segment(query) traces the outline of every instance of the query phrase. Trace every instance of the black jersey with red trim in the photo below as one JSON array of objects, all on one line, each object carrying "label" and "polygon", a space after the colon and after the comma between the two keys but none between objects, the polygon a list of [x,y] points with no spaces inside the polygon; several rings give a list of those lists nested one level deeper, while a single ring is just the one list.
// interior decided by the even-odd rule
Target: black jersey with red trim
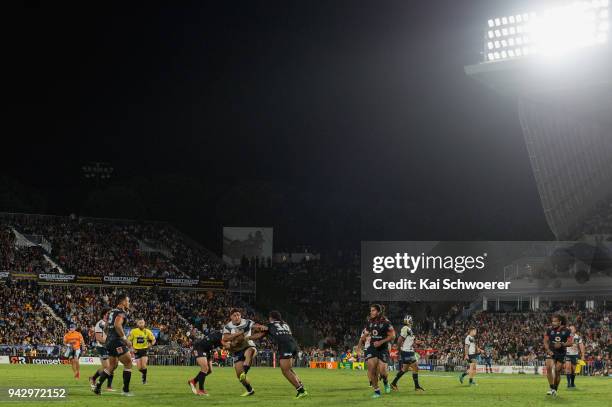
[{"label": "black jersey with red trim", "polygon": [[[370,346],[374,346],[374,342],[387,338],[390,332],[395,331],[390,321],[385,317],[376,317],[378,318],[370,319],[368,322],[365,329],[370,335]],[[377,349],[380,349],[388,347],[387,342]]]},{"label": "black jersey with red trim", "polygon": [[572,335],[570,330],[563,326],[558,327],[551,327],[547,328],[545,335],[549,341],[550,350],[554,353],[558,355],[565,355],[567,350],[566,346],[562,346],[558,348],[553,347],[555,343],[565,343],[569,341]]}]

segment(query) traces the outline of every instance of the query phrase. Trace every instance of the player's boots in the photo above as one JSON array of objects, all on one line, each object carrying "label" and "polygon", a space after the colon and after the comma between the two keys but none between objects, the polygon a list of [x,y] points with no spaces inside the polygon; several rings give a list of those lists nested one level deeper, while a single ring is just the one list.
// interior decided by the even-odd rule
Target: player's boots
[{"label": "player's boots", "polygon": [[420,386],[416,386],[415,388],[415,392],[423,392],[426,390]]},{"label": "player's boots", "polygon": [[197,395],[196,382],[192,379],[187,382],[188,386],[189,385],[192,392],[192,393]]},{"label": "player's boots", "polygon": [[305,391],[299,392],[297,393],[295,398],[298,399],[308,396],[308,392],[304,390]]},{"label": "player's boots", "polygon": [[249,391],[244,392],[246,393],[241,394],[241,397],[245,397],[252,396],[255,394],[255,391],[253,390]]},{"label": "player's boots", "polygon": [[465,375],[463,373],[459,376],[459,380],[462,385],[464,383],[464,379]]},{"label": "player's boots", "polygon": [[200,396],[209,396],[208,392],[205,390],[197,390],[197,393],[196,394]]},{"label": "player's boots", "polygon": [[399,389],[397,385],[398,384],[392,383],[391,384],[391,389],[394,391],[399,391]]},{"label": "player's boots", "polygon": [[387,394],[391,392],[391,387],[388,382],[387,384],[384,384],[384,390],[386,394],[387,392]]}]

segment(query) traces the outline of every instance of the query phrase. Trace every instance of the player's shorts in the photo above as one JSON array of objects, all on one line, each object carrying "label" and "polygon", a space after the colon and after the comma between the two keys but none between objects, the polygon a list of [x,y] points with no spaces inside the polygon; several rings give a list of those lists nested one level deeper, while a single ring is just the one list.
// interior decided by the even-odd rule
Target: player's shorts
[{"label": "player's shorts", "polygon": [[289,343],[285,344],[279,345],[278,349],[278,353],[279,359],[292,359],[296,357],[298,351],[297,347],[295,343]]},{"label": "player's shorts", "polygon": [[468,354],[468,363],[477,363],[478,361],[478,354]]},{"label": "player's shorts", "polygon": [[209,359],[211,359],[211,349],[208,348],[203,346],[195,346],[193,350],[193,354],[196,359],[199,358],[203,357]]},{"label": "player's shorts", "polygon": [[417,362],[417,358],[415,352],[413,351],[401,351],[400,359],[401,363],[402,364],[409,365],[414,363]]},{"label": "player's shorts", "polygon": [[75,358],[77,359],[80,357],[81,351],[80,349],[67,348],[66,352],[64,354],[65,357],[69,359]]},{"label": "player's shorts", "polygon": [[110,341],[106,344],[106,348],[108,352],[109,356],[116,357],[122,356],[123,355],[129,352],[129,349],[127,345],[122,341],[118,339]]},{"label": "player's shorts", "polygon": [[566,354],[564,360],[567,362],[571,362],[572,365],[577,365],[578,361],[578,355],[572,355]]},{"label": "player's shorts", "polygon": [[140,359],[140,358],[148,356],[148,349],[135,349],[134,354],[134,359]]},{"label": "player's shorts", "polygon": [[233,359],[234,363],[239,362],[245,361],[246,357],[245,356],[245,352],[249,349],[255,349],[255,347],[253,346],[249,346],[243,350],[236,352],[233,353]]},{"label": "player's shorts", "polygon": [[380,360],[381,362],[385,363],[389,363],[390,358],[389,351],[387,347],[379,348],[377,348],[373,346],[369,346],[366,350],[365,355],[365,359],[368,360],[372,358],[376,358]]},{"label": "player's shorts", "polygon": [[566,354],[555,353],[554,352],[552,356],[546,356],[546,359],[551,359],[556,363],[563,363],[565,360]]},{"label": "player's shorts", "polygon": [[96,351],[101,360],[105,360],[108,359],[109,355],[108,350],[103,346],[96,346]]}]

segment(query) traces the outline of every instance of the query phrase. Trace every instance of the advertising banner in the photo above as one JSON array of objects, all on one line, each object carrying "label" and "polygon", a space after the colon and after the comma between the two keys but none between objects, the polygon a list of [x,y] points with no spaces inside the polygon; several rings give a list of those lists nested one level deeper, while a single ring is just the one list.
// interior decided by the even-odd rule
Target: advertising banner
[{"label": "advertising banner", "polygon": [[[206,290],[222,290],[226,289],[226,282],[219,280],[213,280],[209,279],[205,280],[182,278],[155,278],[128,276],[91,276],[67,274],[47,274],[32,275],[41,283],[46,284],[75,284],[125,286],[129,286],[150,287],[154,286],[170,288],[184,288]],[[15,277],[14,273],[10,273],[10,277]]]},{"label": "advertising banner", "polygon": [[9,358],[10,364],[24,364],[47,365],[56,365],[63,364],[67,365],[71,362],[67,359],[55,357],[41,356],[10,356]]},{"label": "advertising banner", "polygon": [[329,369],[337,369],[338,367],[338,362],[317,362],[311,361],[310,364],[310,368]]},{"label": "advertising banner", "polygon": [[79,359],[79,363],[83,365],[100,365],[100,358],[98,357],[80,357]]}]

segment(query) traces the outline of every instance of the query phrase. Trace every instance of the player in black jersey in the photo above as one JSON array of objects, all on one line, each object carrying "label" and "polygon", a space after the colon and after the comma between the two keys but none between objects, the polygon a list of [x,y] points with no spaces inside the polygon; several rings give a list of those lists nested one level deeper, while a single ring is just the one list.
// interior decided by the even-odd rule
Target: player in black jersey
[{"label": "player in black jersey", "polygon": [[280,312],[276,311],[271,311],[269,315],[269,322],[265,325],[255,324],[254,329],[255,333],[249,339],[258,339],[266,335],[276,344],[279,357],[279,362],[282,373],[285,377],[297,390],[296,398],[301,398],[308,395],[304,388],[303,384],[293,369],[293,363],[298,351],[298,346],[287,323],[283,321]]},{"label": "player in black jersey", "polygon": [[124,328],[127,323],[127,313],[129,309],[130,303],[129,297],[125,294],[120,294],[116,302],[117,306],[109,312],[108,319],[106,326],[106,340],[105,345],[108,351],[109,357],[109,367],[103,370],[99,377],[99,380],[93,390],[97,395],[101,394],[101,387],[108,377],[112,375],[117,367],[119,361],[124,365],[123,376],[123,390],[122,395],[129,396],[133,395],[129,390],[131,375],[132,360],[130,353],[130,344],[125,333]]},{"label": "player in black jersey", "polygon": [[389,360],[389,346],[395,338],[395,331],[389,320],[383,315],[382,306],[378,304],[374,304],[370,306],[370,312],[369,319],[359,344],[358,349],[364,340],[369,343],[365,351],[365,355],[368,371],[368,376],[374,391],[372,398],[378,398],[382,396],[378,385],[379,380],[379,376],[382,377],[386,393],[391,392],[386,373],[386,366]]},{"label": "player in black jersey", "polygon": [[546,352],[546,361],[547,377],[550,388],[546,395],[556,396],[566,355],[566,351],[567,347],[572,345],[572,336],[571,332],[566,326],[566,318],[561,315],[553,315],[551,322],[551,326],[546,331],[543,342],[544,348]]},{"label": "player in black jersey", "polygon": [[[219,348],[229,346],[229,343],[224,343],[222,340],[223,334],[219,331],[212,331],[207,335],[193,344],[193,353],[196,359],[197,364],[200,366],[200,370],[196,376],[188,382],[192,392],[197,395],[208,396],[208,392],[204,388],[204,384],[206,377],[212,374],[212,352]],[[194,386],[198,383],[198,389]]]}]

